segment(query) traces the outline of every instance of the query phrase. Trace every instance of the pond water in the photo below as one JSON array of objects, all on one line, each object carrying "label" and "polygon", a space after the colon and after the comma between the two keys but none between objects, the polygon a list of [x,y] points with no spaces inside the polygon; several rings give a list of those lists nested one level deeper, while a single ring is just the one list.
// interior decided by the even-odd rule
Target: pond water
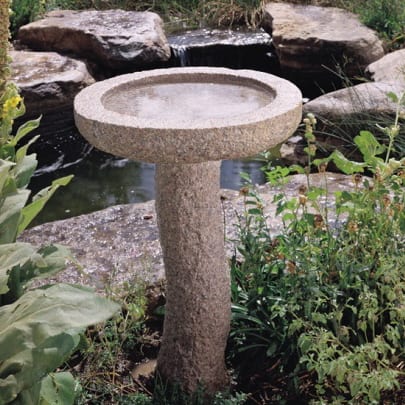
[{"label": "pond water", "polygon": [[[75,176],[69,185],[58,190],[36,219],[33,225],[88,213],[115,205],[120,204],[144,202],[155,198],[154,181],[155,165],[117,158],[94,149],[79,162],[64,168],[49,171],[45,168],[33,178],[30,188],[36,191],[49,185],[53,179],[70,174]],[[254,183],[264,184],[264,175],[260,169],[261,163],[256,160],[247,160],[245,161],[223,161],[221,168],[221,188],[225,188],[238,190],[243,184],[240,173],[245,172],[250,174]]]}]

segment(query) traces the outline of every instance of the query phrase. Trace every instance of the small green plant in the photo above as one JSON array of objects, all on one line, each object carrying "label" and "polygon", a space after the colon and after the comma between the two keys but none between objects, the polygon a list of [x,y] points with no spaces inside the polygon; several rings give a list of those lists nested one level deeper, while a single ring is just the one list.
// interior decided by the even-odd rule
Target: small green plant
[{"label": "small green plant", "polygon": [[[399,104],[394,124],[380,129],[388,139],[387,144],[380,143],[370,131],[362,131],[354,140],[363,157],[363,162],[350,161],[337,151],[324,159],[314,159],[317,146],[313,130],[316,120],[311,115],[304,120],[307,144],[308,167],[277,168],[268,173],[268,179],[275,187],[274,201],[284,224],[284,231],[278,235],[269,235],[260,197],[250,186],[243,190],[246,195],[246,212],[240,223],[239,261],[235,255],[232,266],[233,325],[230,340],[230,352],[241,374],[254,356],[262,359],[261,370],[270,370],[273,378],[283,377],[289,387],[313,397],[314,393],[304,389],[303,376],[314,380],[315,396],[312,403],[323,403],[331,399],[337,403],[379,403],[382,392],[397,388],[400,370],[396,367],[403,360],[405,279],[405,192],[405,159],[393,159],[391,155],[399,129],[400,111],[405,99],[390,94],[391,99]],[[333,199],[328,191],[327,166],[331,161],[345,173],[353,176],[353,185],[346,190],[336,192]],[[294,171],[306,175],[306,182],[300,186],[296,197],[288,199],[283,192],[286,176]],[[308,166],[316,167],[324,178],[324,187],[312,187]]]}]

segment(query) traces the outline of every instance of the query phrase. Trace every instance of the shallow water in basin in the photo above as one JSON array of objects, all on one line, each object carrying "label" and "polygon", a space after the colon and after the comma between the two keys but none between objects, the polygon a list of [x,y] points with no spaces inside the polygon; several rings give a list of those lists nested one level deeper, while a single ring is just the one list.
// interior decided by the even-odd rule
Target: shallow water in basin
[{"label": "shallow water in basin", "polygon": [[221,83],[188,82],[182,83],[159,83],[147,85],[127,87],[123,90],[112,91],[104,97],[103,104],[110,110],[135,116],[140,119],[173,122],[202,120],[234,117],[251,112],[263,107],[271,102],[273,97],[270,92],[262,89],[234,84]]}]

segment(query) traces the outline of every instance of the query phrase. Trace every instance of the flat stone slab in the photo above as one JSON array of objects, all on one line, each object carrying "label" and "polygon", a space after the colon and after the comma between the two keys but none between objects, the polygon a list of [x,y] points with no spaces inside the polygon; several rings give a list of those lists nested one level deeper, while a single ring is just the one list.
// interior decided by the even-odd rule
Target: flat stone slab
[{"label": "flat stone slab", "polygon": [[78,11],[62,10],[48,13],[45,18],[31,23],[20,28],[18,38],[22,44],[36,50],[56,51],[63,53],[71,53],[79,57],[91,60],[113,70],[122,70],[133,71],[142,67],[158,64],[169,59],[170,55],[170,48],[163,31],[161,18],[156,13],[146,12],[135,12],[119,10],[93,11]]},{"label": "flat stone slab", "polygon": [[272,43],[271,36],[263,30],[254,31],[222,29],[197,29],[167,36],[172,52],[171,62],[175,66],[219,66],[237,69],[250,69],[274,73],[277,68],[277,60]]},{"label": "flat stone slab", "polygon": [[73,100],[77,93],[85,87],[93,83],[94,79],[89,73],[84,63],[80,61],[52,52],[11,51],[10,56],[12,59],[11,65],[12,75],[12,79],[20,89],[26,106],[27,111],[30,116],[43,114],[56,109],[69,107],[72,108],[73,104]]},{"label": "flat stone slab", "polygon": [[[75,264],[70,263],[65,271],[59,273],[56,280],[60,281],[86,284],[100,289],[108,283],[118,284],[127,281],[145,280],[151,282],[163,279],[164,275],[162,256],[153,200],[145,203],[114,206],[97,212],[68,219],[44,224],[25,231],[19,240],[31,242],[37,245],[53,243],[59,243],[70,247],[83,269],[79,270]],[[238,216],[243,216],[244,208],[244,196],[235,191],[222,190],[226,237],[227,257],[231,257],[236,246],[234,241],[237,237]],[[275,193],[281,190],[265,185],[257,187],[265,205],[265,211],[269,228],[272,234],[278,234],[282,228],[281,218],[275,216],[276,206],[272,201]],[[331,195],[335,190],[351,189],[354,185],[350,176],[327,172],[328,188]],[[294,175],[283,189],[288,197],[297,197],[299,185],[306,184],[306,177],[302,175]],[[312,184],[320,186],[324,185],[324,176],[314,173],[311,177]]]},{"label": "flat stone slab", "polygon": [[263,26],[265,30],[272,34],[273,42],[280,61],[281,68],[285,68],[309,73],[326,72],[324,65],[336,71],[336,65],[340,64],[348,75],[356,74],[370,64],[384,55],[383,47],[375,32],[362,24],[355,15],[344,10],[332,7],[321,7],[309,5],[298,5],[283,3],[271,3],[265,5],[265,16]]},{"label": "flat stone slab", "polygon": [[401,86],[405,89],[405,48],[397,51],[391,52],[375,62],[374,62],[367,67],[366,70],[371,76],[372,80],[376,82],[391,83]]},{"label": "flat stone slab", "polygon": [[209,29],[198,29],[196,30],[190,30],[182,33],[170,35],[168,38],[169,43],[172,48],[186,47],[188,48],[226,45],[227,46],[237,46],[239,47],[257,45],[267,46],[271,45],[271,36],[267,33],[263,31],[252,31]]},{"label": "flat stone slab", "polygon": [[348,119],[352,115],[356,115],[361,114],[365,116],[388,115],[392,116],[395,115],[397,105],[391,101],[387,95],[390,92],[400,95],[403,89],[400,85],[392,83],[372,82],[365,83],[328,93],[309,102],[304,105],[304,114],[308,113],[312,113],[319,117],[334,121]]}]

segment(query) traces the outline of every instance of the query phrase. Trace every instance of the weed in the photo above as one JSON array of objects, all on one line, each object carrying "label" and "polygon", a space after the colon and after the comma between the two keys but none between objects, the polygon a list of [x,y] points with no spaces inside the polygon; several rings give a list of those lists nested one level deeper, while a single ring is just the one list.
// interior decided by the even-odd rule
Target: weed
[{"label": "weed", "polygon": [[[137,397],[137,389],[131,378],[130,372],[136,361],[142,358],[142,338],[145,331],[144,321],[146,304],[145,293],[145,287],[138,279],[131,282],[126,282],[119,286],[107,285],[105,293],[111,299],[121,303],[121,311],[116,316],[105,323],[88,329],[82,337],[81,351],[74,356],[69,363],[69,367],[75,369],[83,387],[76,404],[95,403],[101,404],[120,403],[137,403],[142,404],[142,396]],[[135,398],[137,402],[130,402]]]}]

